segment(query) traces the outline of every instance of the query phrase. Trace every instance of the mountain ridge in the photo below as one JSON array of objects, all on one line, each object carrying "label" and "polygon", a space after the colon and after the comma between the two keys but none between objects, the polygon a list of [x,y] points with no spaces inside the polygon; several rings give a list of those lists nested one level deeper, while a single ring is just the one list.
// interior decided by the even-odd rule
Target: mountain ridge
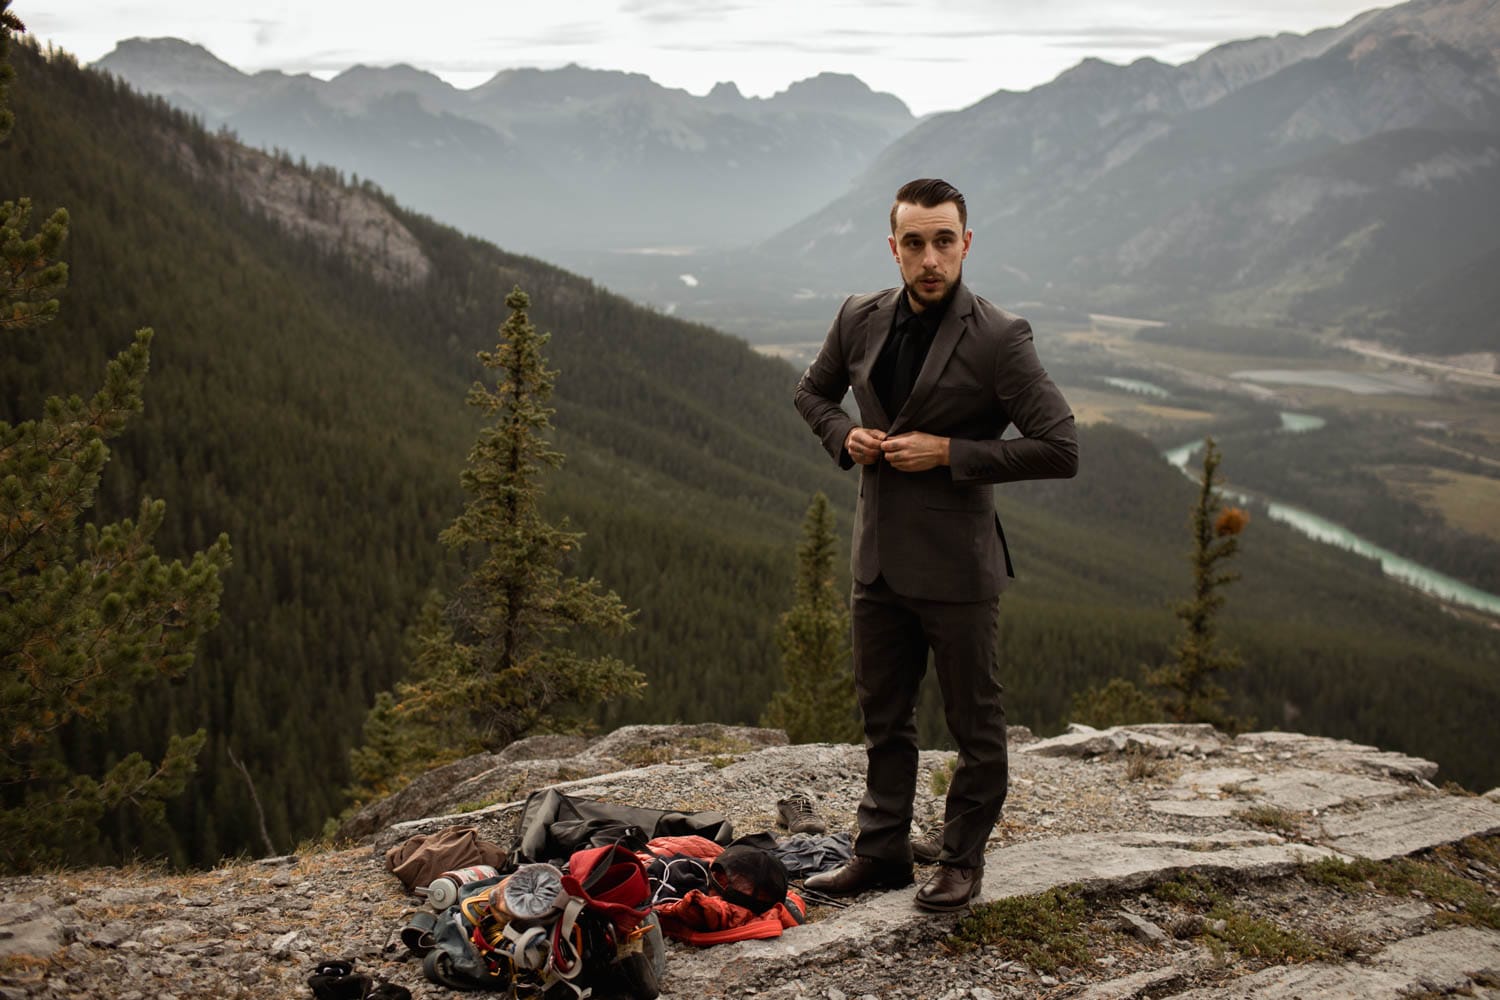
[{"label": "mountain ridge", "polygon": [[[977,242],[965,269],[973,282],[1001,300],[1039,301],[1067,308],[1168,319],[1315,326],[1346,321],[1363,334],[1421,350],[1426,328],[1385,326],[1401,294],[1442,274],[1467,270],[1496,244],[1468,235],[1452,241],[1424,230],[1403,252],[1416,266],[1407,283],[1345,284],[1345,268],[1378,266],[1378,251],[1359,249],[1359,232],[1372,224],[1394,233],[1411,217],[1484,217],[1500,196],[1492,181],[1462,188],[1435,177],[1426,187],[1404,189],[1394,202],[1366,199],[1361,216],[1327,217],[1296,246],[1271,224],[1258,236],[1233,222],[1238,187],[1275,172],[1294,173],[1335,149],[1401,129],[1460,130],[1500,135],[1500,15],[1479,0],[1414,0],[1303,36],[1287,35],[1229,43],[1177,67],[1143,60],[1126,66],[1091,60],[1026,93],[1000,92],[965,109],[928,118],[882,151],[849,189],[821,210],[763,242],[754,251],[703,261],[697,270],[705,290],[674,290],[673,297],[689,315],[732,316],[736,295],[752,301],[767,297],[792,313],[798,301],[777,288],[809,288],[818,307],[839,291],[859,287],[887,269],[883,220],[892,192],[909,176],[942,175],[966,192]],[[1285,273],[1254,282],[1143,261],[1139,248],[1152,243],[1170,247],[1175,259],[1224,258],[1233,249],[1283,261]],[[1486,350],[1500,342],[1469,327],[1453,349]],[[1345,246],[1346,264],[1327,266],[1328,247]],[[1196,223],[1190,243],[1179,237],[1188,222]]]},{"label": "mountain ridge", "polygon": [[[702,97],[660,85],[643,74],[578,67],[503,69],[473,89],[460,90],[419,69],[365,67],[348,69],[328,82],[272,71],[246,76],[200,47],[174,39],[133,39],[123,42],[93,65],[201,116],[210,128],[228,127],[252,144],[279,149],[373,179],[417,207],[505,244],[512,225],[528,231],[529,250],[556,257],[572,250],[682,242],[681,218],[711,218],[717,223],[693,233],[692,242],[732,243],[738,230],[767,233],[805,213],[853,176],[866,157],[916,120],[898,97],[874,91],[855,77],[821,73],[766,98],[732,98],[722,89]],[[567,214],[547,211],[554,202],[573,206]]]}]

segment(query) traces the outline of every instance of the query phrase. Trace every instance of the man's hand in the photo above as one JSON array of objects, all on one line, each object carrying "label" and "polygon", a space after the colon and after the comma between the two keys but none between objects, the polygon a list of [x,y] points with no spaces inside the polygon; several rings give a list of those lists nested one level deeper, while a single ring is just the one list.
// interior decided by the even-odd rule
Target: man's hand
[{"label": "man's hand", "polygon": [[884,437],[880,444],[880,448],[888,462],[898,470],[906,472],[918,472],[949,464],[949,438],[936,436],[922,432],[910,432],[893,437]]},{"label": "man's hand", "polygon": [[850,430],[843,446],[855,463],[863,465],[873,464],[881,458],[881,442],[887,437],[884,431],[856,426]]}]

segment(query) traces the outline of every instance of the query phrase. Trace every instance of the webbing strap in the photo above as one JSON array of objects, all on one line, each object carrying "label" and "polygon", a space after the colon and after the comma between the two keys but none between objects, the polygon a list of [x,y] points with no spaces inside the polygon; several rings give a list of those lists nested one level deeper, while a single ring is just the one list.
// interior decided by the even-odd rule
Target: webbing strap
[{"label": "webbing strap", "polygon": [[[579,897],[570,896],[554,929],[551,968],[564,981],[575,979],[582,970],[582,956],[581,933],[577,931],[576,920],[585,907],[585,900]],[[571,956],[565,955],[564,950],[572,952]]]}]

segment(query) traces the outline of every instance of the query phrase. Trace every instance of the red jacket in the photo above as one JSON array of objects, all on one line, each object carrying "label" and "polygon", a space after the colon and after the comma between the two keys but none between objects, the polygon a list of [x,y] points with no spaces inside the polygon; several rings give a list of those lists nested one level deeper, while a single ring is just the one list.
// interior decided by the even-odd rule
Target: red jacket
[{"label": "red jacket", "polygon": [[681,899],[660,903],[655,908],[664,935],[694,945],[709,945],[743,940],[779,937],[783,930],[801,924],[797,911],[805,912],[805,903],[795,892],[789,891],[786,899],[795,906],[795,910],[780,902],[760,915],[717,896],[708,895],[699,890],[692,890]]}]

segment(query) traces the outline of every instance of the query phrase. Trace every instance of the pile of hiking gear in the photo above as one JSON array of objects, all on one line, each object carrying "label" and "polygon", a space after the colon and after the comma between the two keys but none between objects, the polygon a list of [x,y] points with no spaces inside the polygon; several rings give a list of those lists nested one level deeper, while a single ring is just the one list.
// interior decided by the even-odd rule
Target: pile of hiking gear
[{"label": "pile of hiking gear", "polygon": [[457,886],[457,901],[438,914],[417,914],[402,932],[402,941],[423,959],[423,971],[429,980],[452,989],[493,991],[520,1000],[624,995],[634,1000],[653,1000],[658,996],[666,958],[660,927],[650,908],[646,876],[640,859],[623,847],[615,845],[576,851],[563,869],[548,863],[523,864],[508,874],[474,880]]},{"label": "pile of hiking gear", "polygon": [[451,989],[492,991],[514,1000],[579,1000],[608,997],[656,1000],[666,968],[664,935],[699,946],[778,935],[805,920],[805,902],[789,888],[787,866],[774,854],[778,843],[767,833],[734,840],[731,823],[717,812],[685,813],[573,798],[552,788],[528,797],[511,851],[481,840],[475,827],[460,827],[411,838],[386,853],[387,866],[412,892],[425,896],[429,908],[410,915],[399,933],[400,942],[421,959],[427,979]]}]

